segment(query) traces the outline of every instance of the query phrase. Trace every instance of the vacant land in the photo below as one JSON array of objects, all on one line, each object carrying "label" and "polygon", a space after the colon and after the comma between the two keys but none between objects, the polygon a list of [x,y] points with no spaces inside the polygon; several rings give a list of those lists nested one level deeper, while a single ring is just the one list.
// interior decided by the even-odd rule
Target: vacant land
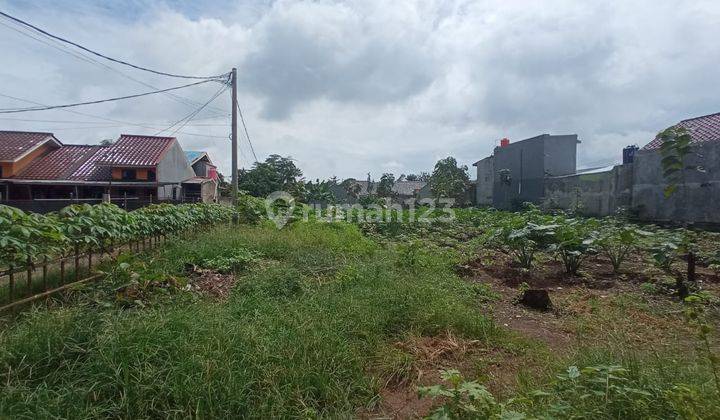
[{"label": "vacant land", "polygon": [[[153,417],[422,417],[443,406],[460,416],[635,418],[718,418],[720,407],[711,356],[716,353],[718,279],[710,268],[700,265],[691,292],[701,293],[701,304],[683,304],[674,296],[665,271],[655,268],[644,253],[633,252],[619,273],[602,254],[588,254],[579,270],[568,275],[557,252],[539,248],[531,269],[519,266],[511,250],[499,248],[477,219],[488,215],[463,214],[455,224],[412,225],[297,222],[279,231],[271,224],[215,227],[197,235],[170,240],[163,248],[140,256],[124,255],[103,267],[107,280],[69,293],[63,300],[4,321],[0,336],[0,417],[22,418]],[[452,402],[453,388],[441,379],[440,369],[457,369],[467,390],[472,380],[487,388],[493,396],[473,391],[466,408]],[[514,304],[522,289],[547,288],[555,308],[541,313]],[[417,387],[445,384],[446,398],[418,397]],[[700,325],[685,318],[688,308],[711,329],[699,337]]]}]

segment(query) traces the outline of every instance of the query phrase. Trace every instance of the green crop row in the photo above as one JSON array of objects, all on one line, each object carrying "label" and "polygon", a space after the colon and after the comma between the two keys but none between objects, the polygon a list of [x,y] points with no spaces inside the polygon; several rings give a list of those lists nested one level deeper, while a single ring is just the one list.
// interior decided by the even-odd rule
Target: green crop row
[{"label": "green crop row", "polygon": [[199,203],[178,205],[164,204],[155,204],[134,211],[128,212],[113,204],[100,204],[96,205],[80,204],[69,206],[57,212],[45,214],[27,213],[13,207],[0,205],[0,267],[23,265],[29,261],[34,262],[46,257],[63,256],[71,252],[105,248],[111,245],[153,236],[171,234],[196,226],[230,221],[233,214],[232,208],[216,204]]}]

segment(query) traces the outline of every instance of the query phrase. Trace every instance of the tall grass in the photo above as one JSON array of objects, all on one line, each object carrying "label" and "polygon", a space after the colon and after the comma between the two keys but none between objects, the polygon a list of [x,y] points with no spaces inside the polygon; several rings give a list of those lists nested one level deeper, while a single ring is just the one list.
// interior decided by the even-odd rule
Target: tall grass
[{"label": "tall grass", "polygon": [[184,262],[210,257],[227,249],[243,247],[262,253],[263,261],[242,276],[230,299],[223,303],[177,298],[170,304],[154,305],[142,310],[104,309],[97,304],[77,305],[50,311],[32,311],[0,334],[0,417],[28,418],[47,417],[203,417],[348,416],[374,400],[381,380],[369,373],[369,364],[378,349],[405,333],[434,334],[447,328],[462,336],[486,340],[495,336],[495,329],[480,313],[474,290],[452,274],[444,256],[423,255],[424,263],[412,270],[398,266],[396,251],[380,249],[348,224],[298,224],[280,231],[264,227],[218,228],[190,240],[175,241],[152,260],[158,270],[180,276]]}]

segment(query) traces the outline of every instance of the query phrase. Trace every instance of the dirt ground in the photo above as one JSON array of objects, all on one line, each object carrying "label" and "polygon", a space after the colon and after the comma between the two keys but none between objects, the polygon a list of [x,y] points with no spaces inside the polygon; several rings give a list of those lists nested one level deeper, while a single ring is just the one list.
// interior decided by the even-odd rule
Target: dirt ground
[{"label": "dirt ground", "polygon": [[[642,290],[642,285],[658,274],[641,261],[629,261],[622,274],[613,273],[608,261],[596,257],[585,262],[585,270],[578,276],[565,276],[560,262],[546,261],[533,272],[516,269],[509,260],[496,256],[491,260],[479,258],[460,268],[461,275],[468,281],[486,284],[499,297],[486,305],[486,313],[496,324],[525,345],[539,349],[529,353],[506,348],[487,348],[481,342],[464,340],[448,333],[435,337],[419,337],[395,345],[413,356],[413,371],[408,379],[397,383],[388,383],[381,390],[379,407],[360,416],[366,418],[417,418],[427,415],[437,403],[428,398],[418,399],[417,387],[441,383],[439,369],[457,368],[466,378],[477,379],[497,396],[508,396],[516,386],[517,376],[521,369],[524,373],[542,370],[543,357],[564,357],[581,345],[592,346],[593,340],[618,339],[647,349],[670,345],[692,347],[692,331],[677,320],[682,318],[682,306],[675,297],[666,295],[649,295]],[[517,303],[522,283],[530,287],[547,289],[554,308],[547,311],[532,310]],[[698,267],[698,279],[703,288],[720,297],[720,284],[712,271]]]}]

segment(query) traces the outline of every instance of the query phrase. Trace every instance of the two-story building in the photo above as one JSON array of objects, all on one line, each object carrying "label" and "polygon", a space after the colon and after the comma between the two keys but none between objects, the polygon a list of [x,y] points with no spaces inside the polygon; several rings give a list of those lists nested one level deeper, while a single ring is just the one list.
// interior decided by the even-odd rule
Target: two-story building
[{"label": "two-story building", "polygon": [[[111,145],[65,145],[51,133],[8,131],[0,131],[0,196],[4,202],[36,200],[99,200],[103,198],[146,201],[169,200],[198,200],[213,201],[217,192],[217,171],[208,171],[206,165],[197,174],[175,137],[140,136],[123,134]],[[194,190],[206,184],[210,185],[206,194],[194,194]],[[203,152],[209,166],[213,166],[207,154]]]}]

